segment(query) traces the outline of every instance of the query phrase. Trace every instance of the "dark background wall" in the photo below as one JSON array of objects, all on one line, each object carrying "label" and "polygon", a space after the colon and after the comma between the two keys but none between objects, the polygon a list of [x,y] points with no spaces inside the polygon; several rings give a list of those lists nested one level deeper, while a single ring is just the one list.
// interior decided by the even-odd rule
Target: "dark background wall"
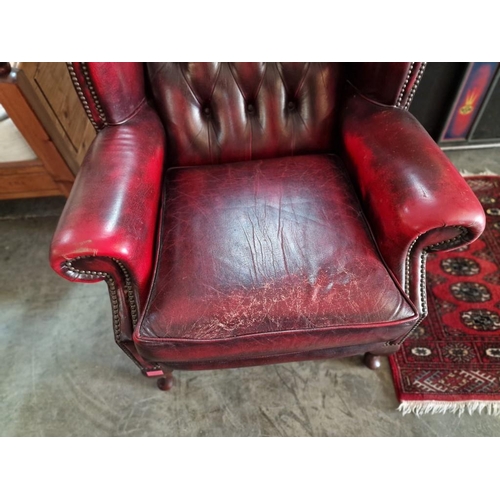
[{"label": "dark background wall", "polygon": [[[418,119],[435,140],[439,141],[441,134],[460,91],[462,84],[469,75],[468,70],[472,63],[464,62],[429,62],[410,108],[410,112]],[[471,124],[464,138],[456,141],[443,142],[442,146],[455,146],[466,147],[480,144],[484,145],[500,143],[500,69],[497,69],[488,85],[486,94],[478,104],[478,112]]]},{"label": "dark background wall", "polygon": [[411,113],[418,119],[434,139],[438,140],[441,131],[444,126],[451,107],[455,99],[463,78],[467,69],[468,63],[429,62],[425,70],[423,78],[412,102],[410,109]]}]

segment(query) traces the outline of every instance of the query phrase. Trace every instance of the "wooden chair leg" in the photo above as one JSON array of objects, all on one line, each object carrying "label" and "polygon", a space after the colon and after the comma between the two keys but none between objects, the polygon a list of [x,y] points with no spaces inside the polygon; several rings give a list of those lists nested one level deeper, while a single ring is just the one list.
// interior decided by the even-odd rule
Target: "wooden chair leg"
[{"label": "wooden chair leg", "polygon": [[175,380],[174,376],[173,378],[172,370],[168,370],[164,369],[164,376],[158,379],[157,381],[157,385],[159,389],[163,391],[167,391],[171,389],[173,387]]},{"label": "wooden chair leg", "polygon": [[364,364],[369,368],[373,370],[380,368],[381,364],[381,357],[368,352],[364,356]]}]

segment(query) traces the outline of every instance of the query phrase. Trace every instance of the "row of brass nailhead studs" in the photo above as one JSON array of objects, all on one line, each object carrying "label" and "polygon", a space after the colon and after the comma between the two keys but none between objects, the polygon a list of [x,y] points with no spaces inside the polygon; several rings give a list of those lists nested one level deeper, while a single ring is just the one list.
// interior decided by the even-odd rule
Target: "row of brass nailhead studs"
[{"label": "row of brass nailhead studs", "polygon": [[418,87],[420,83],[421,79],[427,63],[425,61],[421,66],[418,73],[416,80],[413,86],[404,108],[405,110],[409,109],[411,103]]},{"label": "row of brass nailhead studs", "polygon": [[[436,243],[428,246],[424,248],[423,252],[428,252],[433,250],[437,248],[444,250],[450,247],[460,240],[465,240],[464,238],[467,233],[467,231],[464,227],[460,226],[449,226],[459,229],[460,234],[453,238]],[[417,237],[411,244],[409,248],[407,253],[405,269],[406,275],[405,291],[409,296],[409,282],[410,262],[411,252],[419,237]]]},{"label": "row of brass nailhead studs", "polygon": [[83,105],[85,111],[90,121],[94,128],[98,130],[99,128],[93,117],[92,112],[86,99],[76,75],[74,68],[71,62],[66,63],[73,83],[79,97]]},{"label": "row of brass nailhead studs", "polygon": [[[390,341],[385,344],[390,345],[402,344],[405,340],[411,336],[425,318],[428,312],[427,303],[426,277],[425,274],[426,269],[425,265],[428,252],[438,247],[448,248],[461,239],[465,241],[465,235],[467,234],[467,230],[463,227],[459,226],[452,226],[460,229],[461,233],[455,237],[448,240],[425,247],[422,252],[420,260],[420,291],[422,299],[422,309],[423,313],[421,317],[410,331],[403,338],[396,341]],[[410,292],[410,278],[409,274],[410,268],[410,253],[418,238],[416,238],[411,244],[407,254],[406,265],[406,276],[405,291],[409,297]]]},{"label": "row of brass nailhead studs", "polygon": [[[66,265],[71,271],[91,277],[96,278],[102,278],[106,280],[110,291],[113,313],[113,324],[116,329],[115,333],[119,336],[120,330],[120,323],[117,294],[115,281],[109,273],[97,271],[80,270],[73,266],[72,262],[89,257],[81,256],[75,258],[70,261],[66,261]],[[113,261],[119,266],[125,277],[125,289],[127,298],[131,312],[133,327],[136,326],[138,319],[138,312],[130,276],[124,265],[117,259],[112,258]]]},{"label": "row of brass nailhead studs", "polygon": [[400,107],[404,94],[405,91],[410,79],[413,69],[415,63],[411,62],[405,81],[398,97],[397,104],[398,107]]},{"label": "row of brass nailhead studs", "polygon": [[107,122],[105,114],[101,106],[98,98],[90,78],[86,64],[82,62],[81,65],[83,74],[89,90],[91,94],[93,100],[100,117],[105,125],[107,125]]},{"label": "row of brass nailhead studs", "polygon": [[76,257],[70,261],[66,261],[66,265],[68,269],[74,272],[95,278],[101,278],[105,279],[109,290],[112,308],[113,324],[113,328],[115,339],[118,343],[120,339],[121,328],[120,330],[120,320],[117,295],[115,282],[109,273],[103,272],[83,270],[78,269],[73,266],[72,262],[86,257]]},{"label": "row of brass nailhead studs", "polygon": [[137,323],[138,319],[138,315],[136,303],[130,276],[124,265],[118,260],[113,258],[113,261],[117,263],[123,273],[125,277],[125,288],[127,295],[132,317],[133,327],[135,327]]},{"label": "row of brass nailhead studs", "polygon": [[460,230],[460,234],[453,238],[446,240],[442,242],[436,243],[426,247],[426,250],[432,250],[439,247],[442,250],[448,249],[452,246],[457,242],[462,240],[465,244],[465,236],[467,233],[467,229],[461,226],[450,226],[456,228]]},{"label": "row of brass nailhead studs", "polygon": [[[105,272],[81,270],[74,267],[71,262],[89,257],[83,256],[79,256],[65,263],[68,268],[72,271],[78,273],[91,277],[105,279],[108,286],[112,306],[113,326],[113,330],[116,342],[133,362],[143,371],[148,371],[148,368],[142,365],[122,343],[120,337],[121,332],[117,290],[115,282],[110,274]],[[131,311],[133,326],[135,327],[138,319],[137,314],[137,309],[132,287],[130,276],[124,265],[117,259],[111,258],[120,268],[124,274],[126,283],[125,287]],[[160,370],[161,368],[157,363],[153,363],[153,370]]]},{"label": "row of brass nailhead studs", "polygon": [[[408,333],[401,338],[397,340],[392,340],[385,343],[389,346],[397,345],[401,345],[405,340],[411,336],[425,318],[428,312],[427,307],[426,287],[425,270],[425,265],[427,254],[426,250],[424,249],[421,256],[420,261],[420,291],[422,298],[422,311],[423,313],[416,323],[411,329]],[[409,278],[407,275],[407,289],[409,289]],[[407,295],[409,295],[409,291],[407,291]],[[413,243],[415,243],[415,239]]]}]

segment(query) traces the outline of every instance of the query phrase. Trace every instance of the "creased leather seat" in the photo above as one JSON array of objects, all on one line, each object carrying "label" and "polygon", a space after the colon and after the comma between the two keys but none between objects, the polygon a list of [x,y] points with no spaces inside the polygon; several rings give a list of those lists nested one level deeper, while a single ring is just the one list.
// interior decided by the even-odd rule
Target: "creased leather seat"
[{"label": "creased leather seat", "polygon": [[167,174],[157,267],[150,297],[134,340],[141,354],[150,359],[177,362],[181,361],[229,359],[236,357],[272,355],[365,343],[375,340],[382,342],[402,336],[418,319],[418,314],[387,269],[379,254],[350,181],[339,158],[333,155],[311,155],[210,166],[170,169]]},{"label": "creased leather seat", "polygon": [[115,341],[147,376],[161,376],[159,388],[171,388],[173,369],[213,369],[364,354],[367,365],[377,367],[379,355],[396,352],[426,314],[425,261],[427,253],[459,247],[479,237],[486,221],[481,205],[453,165],[408,110],[426,64],[420,63],[128,63],[69,63],[70,76],[97,135],[85,157],[52,241],[51,266],[66,279],[91,283],[106,280],[110,292]]}]

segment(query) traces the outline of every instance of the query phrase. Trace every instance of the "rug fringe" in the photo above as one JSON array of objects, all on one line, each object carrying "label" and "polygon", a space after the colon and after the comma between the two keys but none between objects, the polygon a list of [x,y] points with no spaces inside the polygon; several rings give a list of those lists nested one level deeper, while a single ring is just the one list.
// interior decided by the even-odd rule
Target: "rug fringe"
[{"label": "rug fringe", "polygon": [[500,416],[500,401],[477,401],[479,400],[454,402],[429,400],[427,401],[403,401],[397,409],[402,412],[403,416],[408,414],[413,413],[419,417],[426,414],[443,414],[449,412],[454,414],[458,413],[459,418],[466,410],[471,415],[475,412],[481,414],[484,409],[487,415]]},{"label": "rug fringe", "polygon": [[483,176],[488,175],[495,176],[499,176],[499,174],[488,169],[485,170],[480,172],[471,172],[465,169],[459,169],[460,174],[464,177],[475,176]]}]

